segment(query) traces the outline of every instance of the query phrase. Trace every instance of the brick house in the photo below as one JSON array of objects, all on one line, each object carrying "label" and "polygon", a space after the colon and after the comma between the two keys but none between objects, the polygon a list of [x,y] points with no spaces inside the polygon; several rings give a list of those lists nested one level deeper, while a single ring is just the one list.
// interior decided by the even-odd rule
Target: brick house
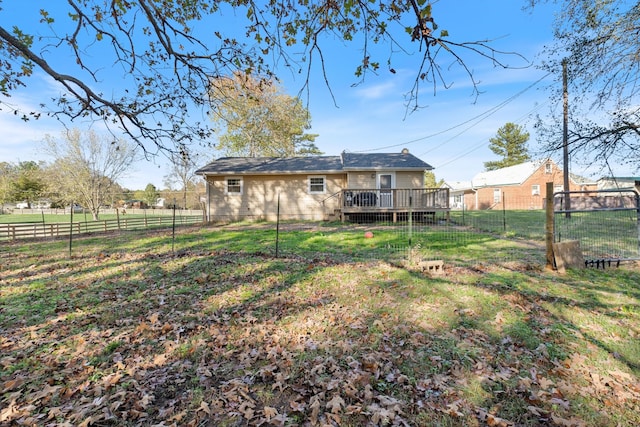
[{"label": "brick house", "polygon": [[[458,190],[463,193],[464,209],[471,210],[502,209],[540,209],[544,208],[546,184],[550,182],[554,183],[554,192],[562,191],[564,186],[564,179],[563,170],[550,159],[543,159],[520,164],[492,171],[481,172],[474,176],[468,188]],[[588,191],[597,189],[596,183],[576,175],[570,173],[569,191]]]}]

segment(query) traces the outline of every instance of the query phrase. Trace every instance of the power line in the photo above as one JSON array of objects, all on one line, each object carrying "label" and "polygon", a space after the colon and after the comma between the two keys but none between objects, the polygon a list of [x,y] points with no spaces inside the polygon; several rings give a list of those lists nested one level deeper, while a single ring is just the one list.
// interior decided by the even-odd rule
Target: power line
[{"label": "power line", "polygon": [[[471,149],[464,152],[437,166],[436,169],[446,166],[485,146],[487,141],[483,140],[480,142],[471,148]],[[534,108],[516,120],[516,124],[522,121],[541,108],[548,103],[545,102],[538,105]]]},{"label": "power line", "polygon": [[450,141],[455,137],[459,136],[496,112],[535,86],[550,75],[552,73],[548,73],[522,90],[494,107],[482,113],[456,125],[441,131],[419,138],[402,143],[384,146],[370,149],[354,151],[355,152],[360,153],[376,151],[404,146],[425,140],[448,132],[475,121],[472,125],[466,128],[462,131],[437,146],[432,148],[426,152],[419,155],[419,157],[431,151],[440,147]]}]

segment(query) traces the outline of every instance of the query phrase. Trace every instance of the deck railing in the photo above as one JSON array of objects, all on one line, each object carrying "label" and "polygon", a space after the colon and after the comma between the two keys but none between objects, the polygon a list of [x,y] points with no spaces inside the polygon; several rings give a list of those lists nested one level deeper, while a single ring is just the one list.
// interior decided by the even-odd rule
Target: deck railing
[{"label": "deck railing", "polygon": [[441,210],[445,210],[449,209],[449,188],[424,188],[422,189],[346,189],[342,191],[341,200],[341,205],[344,210],[404,210],[413,209],[422,210],[426,209]]}]

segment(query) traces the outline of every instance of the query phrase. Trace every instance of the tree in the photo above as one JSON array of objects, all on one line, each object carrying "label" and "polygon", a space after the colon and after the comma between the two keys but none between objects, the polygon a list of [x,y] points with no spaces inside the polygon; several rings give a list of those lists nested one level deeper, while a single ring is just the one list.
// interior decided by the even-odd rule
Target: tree
[{"label": "tree", "polygon": [[439,188],[444,182],[443,178],[438,181],[437,182],[435,174],[433,171],[425,171],[424,174],[424,182],[425,188]]},{"label": "tree", "polygon": [[168,174],[164,178],[164,183],[167,188],[172,189],[178,184],[178,189],[182,191],[182,198],[183,200],[182,207],[186,209],[187,205],[187,195],[189,187],[195,177],[195,172],[198,168],[198,159],[202,157],[202,154],[194,150],[190,150],[186,145],[182,145],[178,151],[170,154],[170,169]]},{"label": "tree", "polygon": [[12,163],[6,162],[0,162],[0,205],[1,205],[7,202],[11,202],[16,201],[11,198],[11,185],[15,178],[15,167]]},{"label": "tree", "polygon": [[[567,64],[569,107],[568,147],[573,159],[588,164],[596,163],[602,165],[614,163],[631,166],[635,170],[640,169],[640,93],[640,45],[637,40],[640,29],[640,8],[637,3],[619,0],[586,2],[578,0],[565,0],[555,26],[555,42],[544,53],[546,59],[541,66],[556,75],[560,80],[563,60]],[[540,118],[538,125],[542,139],[549,141],[548,150],[555,151],[562,147],[562,115],[552,110],[550,118]],[[561,85],[557,84],[551,95],[552,100],[562,99]],[[532,5],[547,0],[529,0]]]},{"label": "tree", "polygon": [[[489,41],[457,41],[437,25],[431,2],[423,0],[373,2],[369,0],[307,2],[303,1],[205,0],[178,1],[124,0],[105,1],[70,0],[44,6],[22,1],[19,13],[26,18],[32,17],[35,28],[0,26],[0,94],[9,96],[39,70],[59,84],[60,93],[36,111],[22,111],[6,103],[3,108],[11,108],[23,121],[37,118],[44,112],[65,121],[88,118],[101,121],[117,136],[121,134],[143,146],[150,141],[161,148],[172,149],[174,140],[187,145],[211,136],[211,129],[193,109],[206,109],[216,101],[209,90],[210,79],[240,71],[273,78],[281,71],[303,75],[302,93],[309,88],[309,77],[313,70],[319,71],[330,89],[329,79],[325,71],[326,61],[343,59],[325,54],[325,46],[336,39],[356,43],[360,62],[353,71],[357,80],[364,79],[367,74],[380,72],[385,63],[389,73],[395,73],[393,55],[400,54],[415,61],[410,100],[417,102],[420,85],[424,83],[434,88],[449,86],[446,76],[456,65],[466,74],[477,90],[477,82],[464,60],[467,54],[480,56],[497,66],[505,67],[515,54],[494,50]],[[106,78],[115,72],[120,80],[117,86]],[[374,45],[384,45],[390,49],[374,49]],[[4,5],[0,13],[7,13],[8,6]],[[229,16],[233,16],[233,25],[229,25]]]},{"label": "tree", "polygon": [[159,193],[157,189],[153,184],[149,183],[145,188],[145,189],[142,195],[142,200],[149,206],[155,206],[159,197]]},{"label": "tree", "polygon": [[485,169],[489,171],[519,164],[530,160],[527,145],[530,135],[523,127],[510,122],[498,129],[496,136],[490,139],[489,147],[493,153],[502,157],[502,159],[497,161],[489,161],[484,163]]},{"label": "tree", "polygon": [[44,195],[47,187],[45,182],[41,165],[33,161],[20,162],[15,167],[9,183],[8,194],[8,198],[13,201],[26,201],[30,208],[32,202]]},{"label": "tree", "polygon": [[305,129],[310,129],[310,114],[302,105],[300,100],[283,93],[281,88],[272,80],[254,77],[237,71],[232,77],[223,77],[212,80],[211,90],[216,93],[212,98],[220,99],[215,105],[213,118],[220,135],[217,148],[228,156],[238,156],[257,157],[261,156],[276,157],[322,154],[313,142],[317,135],[305,133]]},{"label": "tree", "polygon": [[125,140],[114,141],[92,131],[82,132],[76,128],[64,132],[61,139],[56,139],[47,134],[44,150],[55,159],[50,169],[61,197],[67,203],[73,202],[81,204],[91,212],[94,220],[98,220],[100,207],[111,202],[120,190],[117,180],[123,177],[137,158],[135,145]]}]

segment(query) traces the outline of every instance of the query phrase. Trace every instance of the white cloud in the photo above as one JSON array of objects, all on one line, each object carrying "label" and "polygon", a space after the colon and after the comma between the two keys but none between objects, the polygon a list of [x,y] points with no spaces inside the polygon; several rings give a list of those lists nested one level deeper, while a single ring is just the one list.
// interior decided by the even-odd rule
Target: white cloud
[{"label": "white cloud", "polygon": [[387,81],[380,83],[368,85],[363,82],[363,86],[356,90],[355,95],[358,98],[368,100],[372,100],[379,99],[390,96],[397,96],[399,92],[396,82],[392,80],[387,80]]}]

